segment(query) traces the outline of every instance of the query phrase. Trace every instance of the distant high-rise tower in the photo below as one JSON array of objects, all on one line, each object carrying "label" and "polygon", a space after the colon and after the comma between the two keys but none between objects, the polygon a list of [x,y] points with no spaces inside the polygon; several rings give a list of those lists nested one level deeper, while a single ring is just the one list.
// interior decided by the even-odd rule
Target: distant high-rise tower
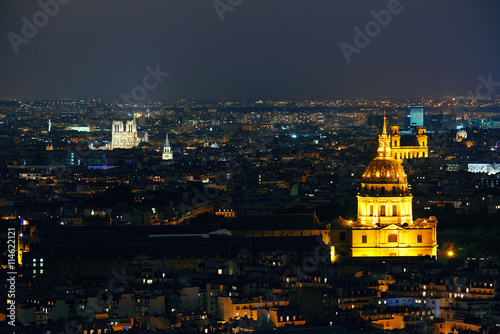
[{"label": "distant high-rise tower", "polygon": [[423,106],[411,106],[410,109],[410,127],[414,128],[416,127],[420,127],[424,126],[424,110]]},{"label": "distant high-rise tower", "polygon": [[162,159],[165,160],[169,161],[173,160],[173,153],[172,153],[170,144],[168,138],[168,133],[166,136],[165,144],[163,150]]},{"label": "distant high-rise tower", "polygon": [[51,132],[51,121],[49,118],[48,125],[48,132]]}]

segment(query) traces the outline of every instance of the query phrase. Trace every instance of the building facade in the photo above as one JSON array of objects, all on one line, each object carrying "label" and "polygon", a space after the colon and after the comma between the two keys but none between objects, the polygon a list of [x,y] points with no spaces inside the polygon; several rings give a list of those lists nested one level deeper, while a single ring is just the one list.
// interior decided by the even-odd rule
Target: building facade
[{"label": "building facade", "polygon": [[140,142],[148,142],[148,135],[147,131],[140,135],[137,129],[137,125],[135,117],[133,120],[126,121],[125,127],[123,121],[113,121],[112,126],[112,149],[129,149],[138,146]]},{"label": "building facade", "polygon": [[166,136],[164,147],[163,146],[162,160],[169,161],[173,160],[173,154],[168,138],[168,133]]},{"label": "building facade", "polygon": [[354,257],[424,256],[437,257],[437,238],[436,229],[437,221],[435,217],[413,220],[412,207],[412,196],[407,185],[407,177],[400,162],[392,156],[391,136],[387,134],[384,117],[383,131],[379,138],[379,145],[376,158],[368,165],[362,177],[361,188],[357,196],[358,204],[357,221],[347,220],[340,217],[336,220],[331,228],[330,242],[332,249],[332,261],[338,255]]},{"label": "building facade", "polygon": [[424,158],[428,157],[428,137],[426,134],[426,128],[422,126],[416,130],[416,138],[419,145],[401,145],[401,136],[399,132],[399,125],[390,125],[391,149],[391,153],[392,157],[400,162],[405,159],[420,158]]}]

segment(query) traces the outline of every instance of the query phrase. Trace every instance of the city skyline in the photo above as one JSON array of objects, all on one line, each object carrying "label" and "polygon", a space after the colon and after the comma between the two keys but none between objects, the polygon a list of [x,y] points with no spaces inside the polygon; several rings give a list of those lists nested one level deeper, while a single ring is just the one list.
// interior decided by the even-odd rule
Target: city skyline
[{"label": "city skyline", "polygon": [[433,333],[496,333],[500,320],[499,248],[500,187],[498,99],[425,100],[423,114],[408,107],[409,100],[361,100],[284,103],[202,103],[189,101],[142,103],[140,107],[96,101],[0,101],[0,216],[7,240],[2,251],[6,301],[0,308],[0,333],[63,332],[86,334],[96,331],[138,333],[235,333],[239,328],[258,333],[271,328],[286,332],[346,331],[361,330],[382,334],[388,330]]},{"label": "city skyline", "polygon": [[138,8],[133,1],[84,2],[49,0],[31,3],[5,2],[1,4],[2,62],[0,66],[1,99],[16,98],[56,99],[60,98],[120,100],[124,103],[171,99],[327,99],[357,97],[405,97],[455,95],[485,95],[492,90],[476,88],[483,83],[480,77],[490,82],[490,88],[499,89],[500,67],[497,61],[500,48],[494,41],[495,31],[500,31],[500,23],[495,19],[500,7],[497,1],[486,1],[480,8],[470,1],[442,1],[438,3],[427,1],[365,1],[354,4],[344,1],[334,3],[289,1],[285,3],[256,1],[170,2],[152,1]]},{"label": "city skyline", "polygon": [[4,302],[0,304],[0,333],[216,333],[374,333],[500,334],[500,84],[499,1],[443,0],[336,0],[191,0],[42,0],[28,1],[0,1],[0,169],[1,271]]}]

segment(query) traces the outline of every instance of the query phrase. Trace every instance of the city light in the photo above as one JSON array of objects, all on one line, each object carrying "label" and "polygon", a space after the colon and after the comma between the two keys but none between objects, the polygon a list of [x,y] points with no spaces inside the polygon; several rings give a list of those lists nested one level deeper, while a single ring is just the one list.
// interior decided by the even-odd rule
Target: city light
[{"label": "city light", "polygon": [[499,2],[453,1],[426,2],[387,0],[358,2],[338,1],[268,1],[216,0],[197,2],[150,0],[95,1],[41,0],[32,6],[13,0],[0,11],[5,47],[0,64],[0,211],[5,296],[0,321],[14,331],[103,333],[127,331],[164,333],[323,332],[329,324],[334,332],[416,333],[495,332],[499,316],[500,229],[497,221],[500,214],[500,83]]}]

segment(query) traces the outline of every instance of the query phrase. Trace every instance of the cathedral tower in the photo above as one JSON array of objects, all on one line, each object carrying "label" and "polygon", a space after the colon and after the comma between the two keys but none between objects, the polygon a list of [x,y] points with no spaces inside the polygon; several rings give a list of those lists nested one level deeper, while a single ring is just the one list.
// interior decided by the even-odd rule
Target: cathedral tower
[{"label": "cathedral tower", "polygon": [[144,139],[138,136],[137,125],[135,118],[126,122],[125,127],[123,121],[112,121],[112,149],[116,149],[120,148],[125,149],[129,149],[135,147]]},{"label": "cathedral tower", "polygon": [[165,144],[163,148],[163,152],[162,157],[163,160],[169,161],[173,160],[173,153],[172,153],[170,144],[168,138],[168,133],[166,136]]}]

